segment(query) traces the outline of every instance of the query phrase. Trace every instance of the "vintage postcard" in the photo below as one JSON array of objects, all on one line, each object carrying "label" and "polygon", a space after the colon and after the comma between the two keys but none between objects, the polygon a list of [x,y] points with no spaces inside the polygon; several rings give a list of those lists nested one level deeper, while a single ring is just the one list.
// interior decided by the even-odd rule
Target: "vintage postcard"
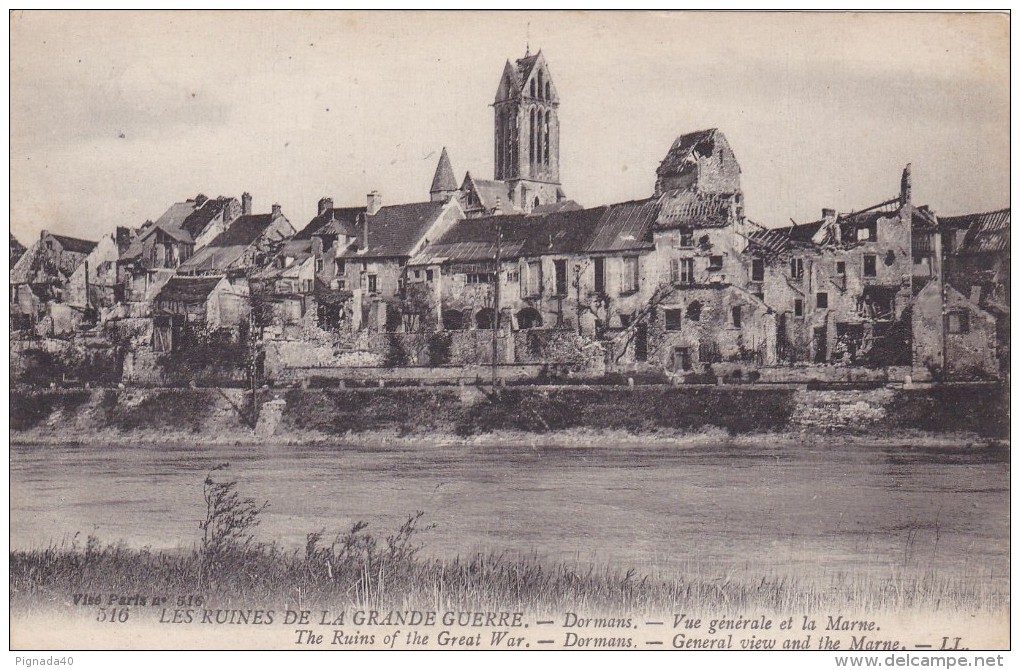
[{"label": "vintage postcard", "polygon": [[1010,294],[1009,15],[1004,13],[367,12],[17,11],[10,14],[10,646],[28,666],[70,650],[803,650],[846,659],[877,651],[887,666],[952,657],[992,666],[1010,646]]}]

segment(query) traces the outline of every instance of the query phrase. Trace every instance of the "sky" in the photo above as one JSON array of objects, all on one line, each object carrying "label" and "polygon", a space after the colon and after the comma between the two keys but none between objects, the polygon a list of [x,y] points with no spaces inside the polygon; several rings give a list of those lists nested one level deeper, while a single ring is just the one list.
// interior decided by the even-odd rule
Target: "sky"
[{"label": "sky", "polygon": [[587,207],[651,196],[657,166],[677,135],[705,128],[720,128],[738,157],[748,217],[769,227],[819,219],[822,207],[850,212],[897,196],[902,168],[912,162],[914,201],[949,215],[1009,207],[1009,19],[1001,14],[889,14],[590,12],[170,12],[16,12],[11,15],[10,231],[29,244],[44,230],[91,239],[157,218],[173,203],[197,195],[253,195],[255,213],[268,212],[275,202],[298,230],[314,216],[318,198],[332,196],[335,206],[364,205],[366,192],[379,190],[385,205],[426,200],[440,150],[447,146],[456,174],[493,178],[493,98],[506,61],[542,49],[560,97],[561,177],[566,195]]}]

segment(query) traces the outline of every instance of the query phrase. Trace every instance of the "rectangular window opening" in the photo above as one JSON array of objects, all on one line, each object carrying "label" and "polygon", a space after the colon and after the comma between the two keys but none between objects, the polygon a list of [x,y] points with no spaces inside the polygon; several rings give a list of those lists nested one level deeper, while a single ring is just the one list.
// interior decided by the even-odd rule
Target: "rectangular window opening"
[{"label": "rectangular window opening", "polygon": [[765,266],[764,259],[758,258],[754,258],[752,261],[752,281],[764,281]]},{"label": "rectangular window opening", "polygon": [[664,309],[665,321],[665,330],[670,331],[677,331],[681,329],[682,317],[682,309]]},{"label": "rectangular window opening", "polygon": [[803,278],[803,259],[799,258],[792,258],[791,261],[791,277],[797,279]]},{"label": "rectangular window opening", "polygon": [[597,294],[605,294],[606,290],[605,258],[597,257],[594,260],[594,289]]},{"label": "rectangular window opening", "polygon": [[623,260],[623,279],[622,292],[626,294],[638,292],[639,282],[639,266],[638,257],[625,257]]},{"label": "rectangular window opening", "polygon": [[555,288],[557,296],[567,296],[567,275],[566,260],[554,260],[555,280]]},{"label": "rectangular window opening", "polygon": [[863,277],[877,277],[877,258],[875,255],[867,254],[863,256]]}]

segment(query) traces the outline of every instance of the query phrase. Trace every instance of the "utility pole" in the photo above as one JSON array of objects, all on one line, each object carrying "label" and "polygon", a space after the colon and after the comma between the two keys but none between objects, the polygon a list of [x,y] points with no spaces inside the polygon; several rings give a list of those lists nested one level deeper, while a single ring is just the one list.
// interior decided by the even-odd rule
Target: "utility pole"
[{"label": "utility pole", "polygon": [[492,328],[492,378],[493,392],[495,392],[498,376],[498,333],[500,317],[500,274],[501,252],[501,224],[497,217],[495,224],[495,231],[496,235],[495,246],[494,298],[494,314]]}]

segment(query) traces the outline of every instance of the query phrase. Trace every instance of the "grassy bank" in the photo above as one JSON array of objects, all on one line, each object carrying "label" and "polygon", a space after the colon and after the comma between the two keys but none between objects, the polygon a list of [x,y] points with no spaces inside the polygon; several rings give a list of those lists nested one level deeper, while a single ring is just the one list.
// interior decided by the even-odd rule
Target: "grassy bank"
[{"label": "grassy bank", "polygon": [[936,612],[995,612],[1008,608],[1009,596],[976,583],[930,575],[835,575],[826,580],[747,575],[721,579],[694,571],[663,578],[605,566],[584,566],[545,562],[540,557],[482,554],[449,560],[435,560],[393,553],[383,546],[371,558],[363,548],[350,554],[332,544],[305,552],[285,552],[268,545],[232,552],[211,563],[201,552],[153,552],[114,546],[10,553],[11,607],[28,609],[66,606],[74,593],[124,593],[203,594],[209,604],[226,607],[294,606],[317,607],[499,608],[541,612],[570,610],[729,613],[758,611],[779,613],[839,611],[869,612],[913,610]]}]

